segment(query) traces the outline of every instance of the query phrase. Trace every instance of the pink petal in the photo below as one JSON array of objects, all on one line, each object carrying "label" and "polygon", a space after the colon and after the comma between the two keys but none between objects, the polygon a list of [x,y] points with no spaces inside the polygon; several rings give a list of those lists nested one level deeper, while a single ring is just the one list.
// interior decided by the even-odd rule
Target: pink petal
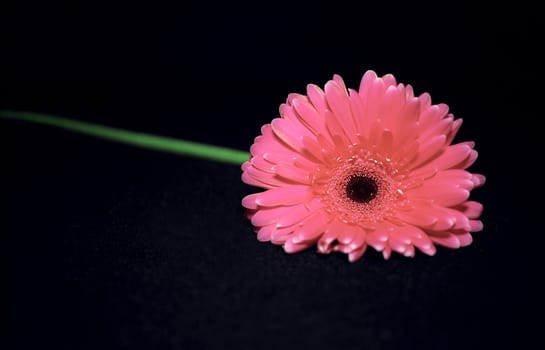
[{"label": "pink petal", "polygon": [[286,104],[291,105],[295,99],[298,99],[303,100],[308,102],[308,98],[305,95],[297,93],[289,93],[287,98],[286,100]]},{"label": "pink petal", "polygon": [[389,259],[391,255],[392,251],[391,247],[387,246],[382,250],[382,253],[385,260],[389,260]]},{"label": "pink petal", "polygon": [[455,166],[456,168],[465,169],[469,167],[475,162],[478,157],[478,152],[474,150],[473,149],[470,153],[469,157],[468,157],[463,161]]},{"label": "pink petal", "polygon": [[415,249],[413,245],[408,245],[407,244],[406,249],[403,253],[404,256],[407,257],[414,257],[415,255]]},{"label": "pink petal", "polygon": [[371,70],[369,70],[364,73],[360,84],[359,91],[360,95],[367,95],[373,83],[377,78],[377,76],[375,72]]},{"label": "pink petal", "polygon": [[[436,157],[438,153],[442,151],[446,145],[446,135],[438,135],[433,137],[426,140],[420,145],[418,154],[416,159],[412,163],[413,168],[417,168],[417,167],[430,161],[434,157]],[[402,152],[403,148],[398,151]]]},{"label": "pink petal", "polygon": [[317,163],[308,159],[297,153],[291,152],[266,152],[262,153],[262,157],[270,163],[277,165],[279,164],[286,165],[291,165],[301,169],[309,171],[315,169]]},{"label": "pink petal", "polygon": [[339,243],[333,247],[333,251],[338,252],[345,253],[343,254],[348,254],[354,250],[351,245]]},{"label": "pink petal", "polygon": [[331,137],[332,138],[337,135],[341,137],[343,139],[349,140],[346,135],[344,129],[336,115],[332,112],[330,111],[326,111],[324,115],[325,115],[325,124],[328,131],[328,133]]},{"label": "pink petal", "polygon": [[460,246],[463,247],[470,245],[473,241],[473,238],[471,234],[469,233],[465,233],[463,234],[457,235],[457,236],[460,241]]},{"label": "pink petal", "polygon": [[406,225],[398,229],[404,233],[417,248],[423,252],[428,255],[433,255],[437,252],[435,247],[426,233],[418,227]]},{"label": "pink petal", "polygon": [[449,169],[447,170],[438,171],[433,177],[426,179],[421,189],[425,191],[429,191],[429,189],[442,188],[450,187],[453,188],[459,188],[467,190],[472,190],[476,184],[472,180],[473,175],[465,170],[459,169]]},{"label": "pink petal", "polygon": [[[414,96],[414,92],[413,87],[409,84],[407,84],[405,88],[406,94],[406,99],[409,100],[416,96]],[[421,101],[421,99],[418,100]]]},{"label": "pink petal", "polygon": [[326,99],[329,106],[335,117],[339,122],[339,124],[343,130],[342,135],[346,135],[352,143],[357,142],[356,138],[357,130],[353,120],[352,112],[349,98],[345,89],[344,89],[335,82],[330,81],[325,86]]},{"label": "pink petal", "polygon": [[441,120],[436,123],[431,125],[425,130],[420,129],[420,134],[419,139],[427,139],[439,135],[445,135],[446,140],[448,134],[452,128],[453,123],[453,118],[452,116]]},{"label": "pink petal", "polygon": [[443,170],[438,172],[430,181],[436,184],[452,182],[455,183],[460,183],[466,181],[471,180],[472,174],[465,170],[461,169],[449,169]]},{"label": "pink petal", "polygon": [[297,244],[295,244],[292,240],[288,239],[287,239],[283,246],[285,252],[291,254],[296,253],[309,248],[309,247],[313,245],[313,243],[309,243],[305,242]]},{"label": "pink petal", "polygon": [[482,187],[481,186],[485,184],[486,178],[484,175],[478,174],[472,174],[472,178],[471,179],[474,185],[474,188]]},{"label": "pink petal", "polygon": [[463,120],[461,119],[456,119],[458,120],[454,120],[450,131],[448,132],[447,139],[447,144],[451,144],[454,138],[458,132],[463,122]]},{"label": "pink petal", "polygon": [[392,130],[394,130],[395,136],[395,148],[404,147],[409,142],[416,138],[418,130],[418,118],[420,114],[421,103],[419,99],[415,98],[407,100],[402,110],[396,119],[396,123],[392,126]]},{"label": "pink petal", "polygon": [[430,239],[435,243],[449,248],[456,249],[460,247],[461,245],[460,239],[455,234],[449,233],[442,233],[440,234],[430,234]]},{"label": "pink petal", "polygon": [[386,232],[382,231],[378,231],[374,231],[368,232],[366,238],[366,242],[376,250],[378,251],[382,251],[387,244],[388,239],[388,235]]},{"label": "pink petal", "polygon": [[412,199],[429,199],[438,205],[448,207],[460,204],[467,200],[469,198],[470,192],[463,188],[458,187],[454,184],[447,183],[445,186],[429,184],[410,190],[406,192],[407,196]]},{"label": "pink petal", "polygon": [[[376,123],[379,116],[380,104],[384,95],[385,87],[383,79],[377,79],[372,82],[370,89],[365,97],[365,113],[364,111],[365,118],[363,121],[362,127],[368,130],[366,135],[369,139],[373,133],[377,132],[373,126]],[[362,96],[361,91],[360,92],[360,96]]]},{"label": "pink petal", "polygon": [[309,190],[309,186],[299,185],[292,185],[294,186],[289,186],[271,189],[261,193],[258,195],[255,201],[260,206],[270,207],[282,205],[286,206],[293,205],[298,203],[302,203],[307,195]]},{"label": "pink petal", "polygon": [[469,222],[471,227],[470,232],[478,232],[482,231],[483,227],[483,225],[482,221],[478,220],[470,220]]},{"label": "pink petal", "polygon": [[391,74],[387,74],[382,77],[382,78],[384,81],[386,87],[393,85],[397,85],[397,83],[395,77]]},{"label": "pink petal", "polygon": [[327,133],[325,127],[324,118],[322,112],[318,112],[311,104],[300,100],[293,100],[293,107],[299,116],[303,124],[309,128],[315,135],[319,134],[323,134]]},{"label": "pink petal", "polygon": [[330,253],[333,249],[332,243],[334,243],[339,235],[344,229],[345,224],[339,221],[335,220],[330,222],[324,233],[321,237],[318,243],[318,251],[321,253]]},{"label": "pink petal", "polygon": [[271,239],[271,243],[279,245],[283,245],[290,236],[292,235],[295,228],[293,226],[280,228],[275,226],[275,229],[272,231],[270,241]]},{"label": "pink petal", "polygon": [[469,229],[469,222],[466,216],[458,210],[447,208],[436,205],[429,201],[417,201],[413,200],[414,206],[413,211],[418,211],[435,218],[436,220],[434,224],[426,227],[435,231],[447,231],[453,229]]},{"label": "pink petal", "polygon": [[307,84],[307,93],[310,101],[314,107],[317,111],[324,111],[327,107],[325,99],[325,93],[317,86],[313,84],[309,84],[308,86]]},{"label": "pink petal", "polygon": [[[305,159],[307,163],[304,164],[316,164],[302,157],[298,153],[290,152],[263,152],[259,155],[268,162],[275,165],[280,164],[294,164],[296,159]],[[255,156],[258,157],[258,155]]]},{"label": "pink petal", "polygon": [[[406,144],[402,146],[404,147],[399,147],[393,152],[392,156],[392,160],[399,166],[399,170],[406,170],[414,167],[415,160],[419,154],[419,150],[420,146],[419,142],[415,140]],[[425,169],[428,172],[433,172],[433,170]],[[411,178],[414,175],[410,174]]]},{"label": "pink petal", "polygon": [[427,170],[430,168],[437,170],[443,170],[455,168],[463,169],[465,167],[459,166],[470,158],[472,151],[472,145],[464,143],[454,145],[447,147],[443,153],[433,160],[429,160],[426,164],[416,171],[414,172],[419,172]]},{"label": "pink petal", "polygon": [[355,241],[357,242],[361,241],[361,245],[365,240],[365,234],[366,236],[365,230],[358,226],[352,225],[344,225],[343,230],[339,233],[338,237],[338,241],[342,244],[347,245]]},{"label": "pink petal", "polygon": [[430,227],[435,224],[439,220],[435,216],[427,214],[425,211],[419,210],[413,210],[409,212],[402,211],[396,212],[396,217],[409,224],[414,225],[421,227]]},{"label": "pink petal", "polygon": [[275,224],[279,227],[287,227],[301,221],[311,214],[311,210],[306,207],[305,204],[298,204],[294,206],[285,207],[285,206],[270,208],[265,208],[257,211],[251,220],[253,225],[258,227]]},{"label": "pink petal", "polygon": [[308,137],[304,137],[303,142],[303,153],[307,158],[311,159],[315,159],[317,163],[327,163],[330,153],[330,149],[334,148],[333,146],[328,144],[320,143],[314,138]]},{"label": "pink petal", "polygon": [[293,153],[293,150],[280,140],[274,133],[270,124],[267,124],[262,127],[262,135],[256,137],[254,144],[250,147],[251,153],[254,156],[263,154],[269,152],[271,153],[280,152],[284,153],[287,152]]},{"label": "pink petal", "polygon": [[254,167],[262,171],[269,173],[274,173],[274,166],[276,165],[269,162],[262,157],[254,156],[249,161]]},{"label": "pink petal", "polygon": [[424,131],[434,125],[446,116],[447,116],[449,108],[446,104],[440,104],[434,105],[422,109],[422,113],[420,117],[420,130]]},{"label": "pink petal", "polygon": [[296,231],[291,239],[294,244],[298,244],[302,242],[311,242],[314,244],[317,239],[324,233],[327,227],[327,221],[328,217],[325,213],[318,211],[313,215],[306,219]]},{"label": "pink petal", "polygon": [[456,224],[456,218],[453,216],[446,213],[441,213],[443,214],[437,217],[438,220],[431,228],[436,231],[447,231],[453,228]]},{"label": "pink petal", "polygon": [[257,235],[257,239],[263,242],[272,240],[271,239],[272,233],[275,231],[276,227],[275,225],[268,225],[258,229]]},{"label": "pink petal", "polygon": [[340,75],[336,74],[333,75],[333,80],[343,91],[347,91],[346,85],[345,85],[344,81]]},{"label": "pink petal", "polygon": [[241,176],[241,180],[246,184],[254,186],[268,189],[269,188],[278,187],[276,186],[263,181],[258,177],[252,176],[249,172],[248,170],[245,170]]},{"label": "pink petal", "polygon": [[[330,162],[336,161],[339,157],[342,159],[346,159],[349,155],[348,150],[350,146],[348,143],[350,142],[349,140],[339,135],[333,135],[332,139],[335,146],[334,151],[334,153],[330,153],[330,155],[336,155],[335,159],[330,159],[329,158]],[[322,143],[325,138],[320,135],[319,134],[317,138],[319,143]]]},{"label": "pink petal", "polygon": [[349,96],[350,106],[352,111],[353,121],[356,128],[356,133],[358,136],[362,134],[361,121],[364,117],[364,109],[363,102],[358,92],[352,89],[349,89]]},{"label": "pink petal", "polygon": [[245,183],[259,187],[267,188],[280,187],[284,186],[288,183],[277,178],[275,174],[268,173],[260,170],[251,165],[249,162],[245,162],[242,166],[243,173],[242,175],[242,179]]},{"label": "pink petal", "polygon": [[[453,218],[454,218],[455,224],[452,228],[446,229],[447,230],[458,230],[469,231],[470,229],[470,224],[469,220],[465,214],[460,211],[456,209],[448,208],[442,208],[442,209],[446,214]],[[439,228],[435,227],[434,228],[435,230],[439,230]]]},{"label": "pink petal", "polygon": [[392,250],[402,254],[407,250],[407,246],[411,244],[411,242],[406,240],[404,236],[394,233],[390,236],[388,243],[389,246]]},{"label": "pink petal", "polygon": [[381,102],[380,111],[380,117],[383,119],[385,127],[391,129],[396,126],[396,123],[406,102],[405,98],[405,94],[404,87],[400,85],[400,86],[391,85],[386,88],[383,98]]},{"label": "pink petal", "polygon": [[417,98],[420,100],[422,108],[422,111],[426,111],[431,105],[432,100],[431,99],[431,95],[430,97],[429,93],[423,93]]},{"label": "pink petal", "polygon": [[365,245],[367,233],[365,229],[361,228],[359,228],[359,232],[355,232],[355,234],[352,240],[350,241],[349,246],[354,250],[358,249],[363,245]]},{"label": "pink petal", "polygon": [[293,149],[299,151],[301,151],[302,139],[305,133],[295,127],[293,123],[286,119],[278,118],[272,120],[271,126],[274,132],[277,137]]},{"label": "pink petal", "polygon": [[377,145],[379,141],[383,131],[386,127],[383,123],[382,119],[378,117],[372,121],[367,134],[368,136],[368,145],[372,147],[372,148],[377,147]]},{"label": "pink petal", "polygon": [[[313,137],[317,135],[319,130],[325,130],[324,126],[313,131],[313,127],[319,127],[319,123],[323,123],[323,116],[315,114],[311,116],[302,116],[297,113],[292,104],[301,104],[310,105],[308,99],[299,97],[299,94],[298,97],[293,99],[290,104],[283,104],[278,108],[283,120],[284,119],[289,122],[285,126],[279,125],[278,128],[290,128],[291,135],[296,134],[300,136],[296,139],[300,140],[305,136]],[[278,130],[281,132],[288,133],[284,130]],[[319,121],[314,119],[319,116]],[[274,129],[275,125],[273,125],[273,131],[277,132]]]},{"label": "pink petal", "polygon": [[437,250],[436,248],[430,240],[430,243],[431,244],[422,246],[423,247],[417,246],[419,249],[419,250],[426,254],[430,256],[434,256],[435,255]]},{"label": "pink petal", "polygon": [[256,194],[252,194],[245,196],[242,200],[242,206],[248,209],[257,209],[258,205],[257,206],[256,200],[258,196],[261,193],[254,193]]},{"label": "pink petal", "polygon": [[360,259],[363,255],[366,250],[367,246],[368,245],[364,244],[362,246],[356,249],[351,251],[348,255],[349,262],[354,262]]},{"label": "pink petal", "polygon": [[459,210],[464,214],[470,219],[475,219],[479,218],[482,213],[483,209],[483,205],[480,203],[473,201],[465,201],[467,202],[463,203],[456,207]]},{"label": "pink petal", "polygon": [[279,164],[279,165],[274,166],[274,171],[278,177],[285,179],[286,183],[293,183],[297,184],[310,185],[310,173],[306,170],[295,167],[292,165]]},{"label": "pink petal", "polygon": [[[291,123],[296,123],[296,126],[300,126],[298,122],[299,122],[299,119],[295,112],[291,103],[292,102],[287,102],[279,105],[278,111],[280,116],[280,119],[283,119],[290,122]],[[272,126],[272,121],[271,124]]]},{"label": "pink petal", "polygon": [[267,226],[272,224],[276,224],[276,223],[283,215],[287,213],[286,207],[278,207],[275,208],[264,210],[263,209],[258,211],[251,217],[251,221],[254,226],[258,227]]},{"label": "pink petal", "polygon": [[379,139],[377,142],[378,148],[382,156],[386,157],[387,158],[391,158],[393,146],[394,138],[392,131],[385,129],[387,130],[383,130],[382,134],[381,134]]}]

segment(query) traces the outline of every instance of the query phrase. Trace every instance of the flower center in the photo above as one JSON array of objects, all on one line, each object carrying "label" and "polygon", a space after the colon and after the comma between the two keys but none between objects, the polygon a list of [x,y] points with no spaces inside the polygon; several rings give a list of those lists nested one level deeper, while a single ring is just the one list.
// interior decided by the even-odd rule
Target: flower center
[{"label": "flower center", "polygon": [[358,203],[367,203],[374,199],[377,195],[378,191],[378,185],[375,179],[364,175],[351,175],[346,185],[346,194],[348,198]]},{"label": "flower center", "polygon": [[347,159],[338,158],[331,167],[318,168],[313,177],[313,188],[316,194],[321,197],[327,211],[339,220],[348,223],[372,227],[376,222],[382,220],[391,213],[397,202],[399,194],[397,190],[398,186],[395,171],[389,162],[383,162],[370,157],[355,155]]}]

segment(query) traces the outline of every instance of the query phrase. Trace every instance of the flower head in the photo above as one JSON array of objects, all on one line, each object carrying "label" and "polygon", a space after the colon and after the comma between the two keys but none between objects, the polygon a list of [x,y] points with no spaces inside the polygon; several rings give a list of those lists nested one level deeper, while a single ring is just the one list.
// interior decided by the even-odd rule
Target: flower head
[{"label": "flower head", "polygon": [[280,106],[280,117],[263,126],[251,149],[251,158],[242,165],[242,181],[267,190],[246,196],[242,201],[260,240],[282,245],[287,253],[297,252],[315,245],[320,253],[341,252],[348,254],[349,261],[357,261],[369,246],[380,251],[387,260],[393,251],[409,257],[414,256],[416,248],[429,255],[436,254],[435,244],[455,249],[472,243],[471,233],[482,230],[482,223],[478,219],[482,211],[481,203],[468,200],[471,190],[482,185],[485,176],[465,171],[478,158],[472,141],[450,145],[462,123],[462,119],[455,119],[445,104],[433,105],[428,93],[415,97],[411,85],[397,84],[392,74],[379,77],[372,71],[367,71],[363,77],[358,91],[347,89],[341,77],[336,75],[322,89],[312,84],[307,86],[307,95],[289,94],[286,103]]}]

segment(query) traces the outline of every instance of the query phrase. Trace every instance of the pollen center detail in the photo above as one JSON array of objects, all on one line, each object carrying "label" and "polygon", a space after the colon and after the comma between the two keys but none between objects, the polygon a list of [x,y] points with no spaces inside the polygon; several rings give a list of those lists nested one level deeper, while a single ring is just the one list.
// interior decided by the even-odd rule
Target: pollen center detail
[{"label": "pollen center detail", "polygon": [[389,216],[397,202],[397,186],[396,173],[390,164],[382,162],[370,157],[360,157],[356,155],[346,159],[339,158],[335,167],[320,169],[314,175],[313,189],[317,195],[321,197],[327,211],[336,216],[342,222],[363,226],[374,227],[375,223]]},{"label": "pollen center detail", "polygon": [[349,179],[346,185],[346,194],[348,198],[358,203],[367,203],[374,199],[377,195],[378,191],[378,185],[376,182],[376,180],[370,177],[362,175],[352,175]]}]

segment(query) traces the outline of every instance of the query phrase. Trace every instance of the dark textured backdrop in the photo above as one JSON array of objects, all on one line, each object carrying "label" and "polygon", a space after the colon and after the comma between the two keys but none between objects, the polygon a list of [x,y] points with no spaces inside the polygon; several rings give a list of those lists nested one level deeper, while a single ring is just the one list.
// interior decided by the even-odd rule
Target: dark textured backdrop
[{"label": "dark textured backdrop", "polygon": [[1,179],[2,318],[7,319],[2,331],[2,349],[53,348],[57,349],[286,348],[301,346],[314,349],[471,348],[505,345],[518,346],[530,342],[538,325],[528,318],[542,306],[535,302],[538,259],[526,251],[540,232],[521,223],[520,214],[532,211],[516,202],[523,182],[516,159],[523,139],[521,117],[528,114],[517,94],[532,77],[527,50],[534,25],[522,8],[495,8],[484,11],[452,5],[436,9],[412,4],[405,7],[344,7],[334,3],[296,7],[292,4],[217,5],[203,2],[170,8],[137,6],[63,6],[27,4],[2,10],[1,108],[29,110],[248,150],[261,125],[276,117],[278,106],[290,92],[303,92],[307,83],[322,85],[335,73],[341,74],[349,86],[356,88],[365,69],[395,74],[399,81],[412,84],[418,94],[428,90],[435,102],[449,103],[452,112],[465,120],[458,140],[474,139],[481,156],[472,170],[486,174],[489,182],[472,196],[485,204],[485,231],[475,234],[473,246],[455,251],[440,248],[435,258],[419,254],[412,260],[395,255],[387,262],[371,250],[361,260],[350,265],[344,255],[321,256],[312,251],[287,256],[280,247],[258,242],[240,207],[240,198],[255,190],[241,183],[239,167],[137,149],[47,127],[0,119]]}]

